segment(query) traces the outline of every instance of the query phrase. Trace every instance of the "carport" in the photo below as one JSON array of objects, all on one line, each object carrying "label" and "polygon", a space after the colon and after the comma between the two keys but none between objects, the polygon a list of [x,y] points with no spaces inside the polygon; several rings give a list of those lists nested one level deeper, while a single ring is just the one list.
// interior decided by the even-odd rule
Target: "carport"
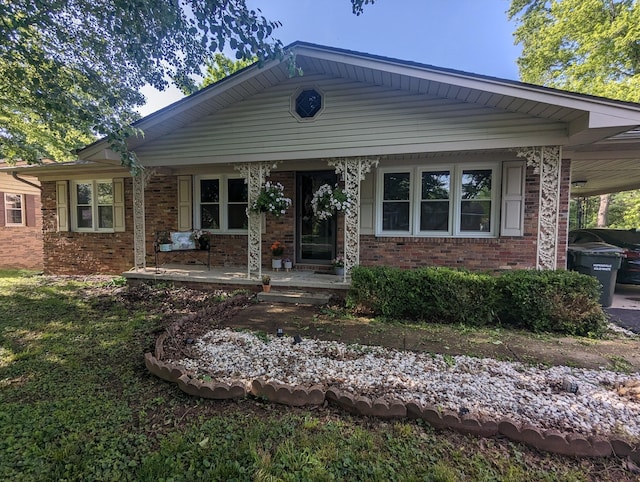
[{"label": "carport", "polygon": [[567,148],[563,152],[564,156],[571,159],[571,197],[586,197],[636,189],[640,189],[640,127],[592,144]]},{"label": "carport", "polygon": [[[571,178],[571,198],[587,197],[636,189],[640,189],[640,127],[627,132],[616,135],[588,146],[578,147],[565,151],[566,156],[571,158],[572,167]],[[615,323],[640,334],[640,286],[617,284],[612,306],[605,309]]]}]

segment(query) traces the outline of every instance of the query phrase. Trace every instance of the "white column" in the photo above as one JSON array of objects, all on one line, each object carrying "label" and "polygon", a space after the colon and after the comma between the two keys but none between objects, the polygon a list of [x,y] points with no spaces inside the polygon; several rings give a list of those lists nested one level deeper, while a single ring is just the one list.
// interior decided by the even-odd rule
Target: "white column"
[{"label": "white column", "polygon": [[558,232],[560,201],[560,187],[562,163],[560,146],[526,147],[517,151],[517,156],[527,158],[527,165],[534,167],[534,171],[540,178],[538,214],[537,255],[536,268],[542,270],[553,270],[557,268]]},{"label": "white column", "polygon": [[379,159],[357,158],[342,158],[338,159],[328,160],[328,164],[335,168],[336,173],[343,176],[346,194],[350,194],[356,205],[344,214],[344,262],[345,268],[343,281],[346,282],[351,269],[359,263],[360,239],[360,184],[372,167],[376,167],[379,163]]},{"label": "white column", "polygon": [[[247,268],[247,278],[251,279],[253,273],[255,273],[259,279],[262,275],[261,267],[262,265],[261,257],[262,253],[261,246],[262,222],[263,217],[261,213],[257,213],[253,212],[248,209],[248,238],[247,253],[248,257]],[[265,181],[271,170],[277,168],[277,163],[269,162],[258,162],[254,163],[244,163],[236,165],[235,169],[239,171],[244,178],[248,189],[248,208],[256,200]]]},{"label": "white column", "polygon": [[146,239],[145,216],[145,200],[144,191],[150,179],[154,174],[153,169],[139,169],[133,179],[133,210],[134,232],[134,262],[136,270],[146,268]]}]

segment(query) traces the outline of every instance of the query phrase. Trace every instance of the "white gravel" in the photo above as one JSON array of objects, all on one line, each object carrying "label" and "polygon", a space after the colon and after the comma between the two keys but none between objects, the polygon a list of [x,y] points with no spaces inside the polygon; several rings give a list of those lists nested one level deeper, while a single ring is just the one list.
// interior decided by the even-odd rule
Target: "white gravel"
[{"label": "white gravel", "polygon": [[[400,399],[405,402],[416,401],[424,405],[462,413],[483,420],[511,419],[517,423],[528,423],[540,428],[579,432],[586,435],[618,435],[635,438],[640,437],[640,403],[618,395],[616,388],[621,384],[640,378],[638,373],[627,375],[605,370],[578,369],[564,366],[534,367],[515,362],[505,362],[487,358],[482,359],[465,356],[453,356],[393,350],[375,346],[353,345],[307,339],[296,345],[291,337],[258,337],[253,334],[225,329],[212,331],[196,341],[193,347],[198,353],[197,358],[172,361],[184,366],[196,376],[208,376],[222,382],[242,381],[248,385],[257,377],[290,385],[335,387],[372,398]],[[577,383],[578,391],[574,394],[562,389],[568,383]]]}]

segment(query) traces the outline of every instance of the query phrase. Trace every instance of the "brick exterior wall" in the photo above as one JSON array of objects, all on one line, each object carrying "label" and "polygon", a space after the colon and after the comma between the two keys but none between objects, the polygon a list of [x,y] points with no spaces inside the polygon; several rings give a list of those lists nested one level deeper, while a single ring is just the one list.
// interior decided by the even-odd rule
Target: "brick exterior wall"
[{"label": "brick exterior wall", "polygon": [[[491,270],[536,267],[536,259],[539,191],[539,177],[528,167],[526,182],[524,236],[485,239],[469,238],[430,238],[361,236],[360,263],[365,266],[386,265],[408,268],[427,266],[462,267],[473,270]],[[43,182],[42,208],[44,228],[45,272],[61,274],[121,273],[134,267],[132,179],[125,179],[126,233],[92,233],[56,232],[55,182]],[[156,231],[177,231],[177,176],[156,176],[151,179],[145,191],[145,210],[147,266],[154,266],[153,244]],[[286,247],[283,257],[295,260],[295,172],[274,172],[270,180],[283,183],[286,193],[294,202],[287,214],[279,218],[266,215],[266,229],[262,237],[262,250],[263,268],[270,269],[272,256],[269,248],[274,241],[281,241]],[[247,267],[247,235],[214,235],[211,244],[211,267]],[[563,161],[561,185],[561,212],[559,222],[558,268],[564,268],[566,261],[570,172],[570,162]],[[338,218],[338,253],[343,253],[343,218]]]},{"label": "brick exterior wall", "polygon": [[[361,236],[360,264],[365,266],[386,265],[407,268],[434,266],[458,267],[473,270],[490,270],[536,268],[539,191],[539,176],[533,172],[533,168],[527,168],[525,191],[524,237],[476,238],[429,238]],[[568,222],[570,171],[570,161],[563,161],[561,176],[561,212],[558,225],[559,241],[557,256],[557,268],[563,270],[566,266],[566,249]]]},{"label": "brick exterior wall", "polygon": [[126,232],[111,233],[57,232],[56,193],[56,182],[42,182],[42,206],[44,249],[45,254],[44,265],[44,271],[48,274],[75,275],[102,274],[119,274],[130,269],[134,265],[133,230],[132,179],[125,179],[125,218]]},{"label": "brick exterior wall", "polygon": [[0,192],[0,247],[0,269],[20,269],[43,270],[43,248],[41,200],[39,195],[24,194],[24,202],[25,226],[5,226],[4,192]]}]

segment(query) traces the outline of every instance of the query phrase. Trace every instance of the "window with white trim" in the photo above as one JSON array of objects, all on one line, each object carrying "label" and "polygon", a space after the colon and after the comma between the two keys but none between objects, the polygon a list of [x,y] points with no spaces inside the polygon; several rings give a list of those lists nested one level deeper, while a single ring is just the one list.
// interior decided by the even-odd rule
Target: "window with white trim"
[{"label": "window with white trim", "polygon": [[25,226],[24,196],[21,194],[4,193],[5,222],[5,226]]},{"label": "window with white trim", "polygon": [[246,212],[248,205],[248,193],[247,186],[243,178],[232,177],[221,175],[222,176],[200,177],[195,187],[196,191],[195,199],[197,200],[195,223],[196,228],[219,232],[246,232],[248,227],[248,220]]},{"label": "window with white trim", "polygon": [[456,164],[442,166],[394,168],[383,168],[379,170],[378,181],[378,200],[377,235],[400,236],[447,236],[470,237],[492,237],[497,235],[499,170],[498,164]]},{"label": "window with white trim", "polygon": [[113,182],[110,180],[89,180],[87,181],[73,181],[71,193],[71,216],[73,229],[77,231],[94,232],[114,232],[114,195]]}]

